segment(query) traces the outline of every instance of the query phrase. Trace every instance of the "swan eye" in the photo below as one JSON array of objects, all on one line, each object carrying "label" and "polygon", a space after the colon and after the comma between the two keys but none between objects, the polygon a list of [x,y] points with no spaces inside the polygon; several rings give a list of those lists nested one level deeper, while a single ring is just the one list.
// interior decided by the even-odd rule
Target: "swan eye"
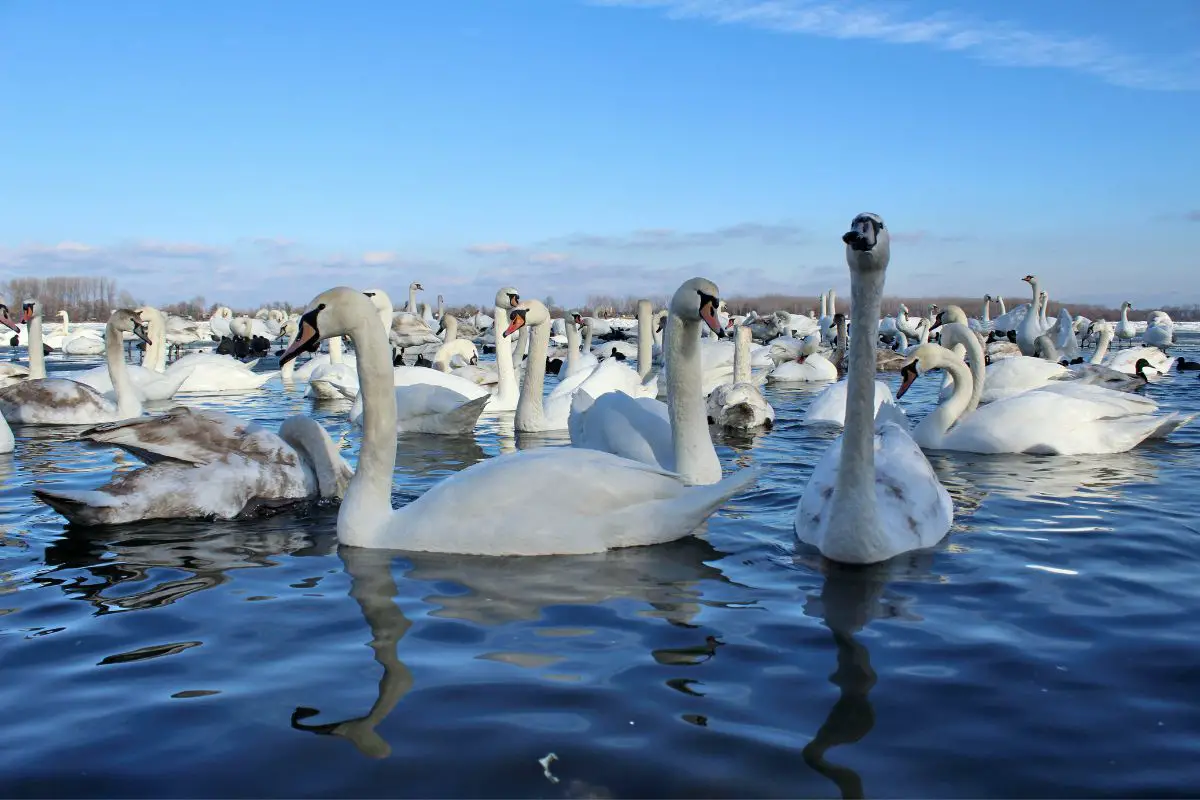
[{"label": "swan eye", "polygon": [[374,292],[363,292],[364,295],[368,297],[374,297],[376,293]]}]

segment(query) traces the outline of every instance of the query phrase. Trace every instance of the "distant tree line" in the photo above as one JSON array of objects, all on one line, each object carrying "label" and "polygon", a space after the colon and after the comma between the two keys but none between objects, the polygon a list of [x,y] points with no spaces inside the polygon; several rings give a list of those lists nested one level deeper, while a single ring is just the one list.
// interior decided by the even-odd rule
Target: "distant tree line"
[{"label": "distant tree line", "polygon": [[133,303],[132,297],[126,292],[120,292],[114,279],[101,277],[56,276],[43,278],[33,277],[14,278],[0,285],[0,292],[8,301],[12,313],[17,314],[21,303],[27,299],[38,299],[42,305],[44,317],[51,318],[64,309],[72,320],[87,321],[106,321],[113,310],[127,303]]}]

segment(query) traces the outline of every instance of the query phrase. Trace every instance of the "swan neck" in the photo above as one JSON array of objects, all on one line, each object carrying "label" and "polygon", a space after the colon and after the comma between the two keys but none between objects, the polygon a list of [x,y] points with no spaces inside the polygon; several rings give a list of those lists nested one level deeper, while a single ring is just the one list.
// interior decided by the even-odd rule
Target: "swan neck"
[{"label": "swan neck", "polygon": [[565,371],[560,374],[564,376],[568,376],[574,373],[580,361],[580,338],[578,330],[573,321],[567,319],[565,327],[568,342],[567,353],[567,362]]},{"label": "swan neck", "polygon": [[515,417],[516,429],[525,432],[538,431],[544,427],[544,414],[543,395],[549,338],[549,327],[547,322],[531,326],[532,330],[529,336],[530,350]]},{"label": "swan neck", "polygon": [[828,312],[828,294],[823,292],[820,296],[820,317],[823,318],[831,316]]},{"label": "swan neck", "polygon": [[990,310],[991,300],[986,298],[985,298],[984,302],[983,313],[983,321],[986,323],[991,321],[990,314]]},{"label": "swan neck", "polygon": [[593,342],[592,343],[593,337],[592,326],[589,324],[586,329],[583,345],[583,351],[586,353],[591,353]]},{"label": "swan neck", "polygon": [[637,312],[638,334],[638,348],[637,352],[639,377],[644,379],[649,373],[652,367],[654,339],[652,329],[652,305],[649,301],[643,300],[638,303]]},{"label": "swan neck", "polygon": [[[697,320],[685,320],[672,313],[668,319],[665,352],[667,381],[667,402],[672,434],[676,470],[688,483],[710,483],[720,478],[720,468],[707,423],[707,412],[702,386],[700,347],[701,323]],[[711,480],[715,466],[716,477]]]},{"label": "swan neck", "polygon": [[410,288],[409,295],[408,305],[406,310],[411,313],[418,313],[417,302],[416,297],[417,293],[414,288]]},{"label": "swan neck", "polygon": [[[961,343],[966,350],[970,377],[968,401],[961,413],[968,414],[977,409],[980,403],[986,375],[986,361],[982,346],[977,336],[965,325],[957,323],[947,326],[950,336],[943,335],[944,344],[948,347],[955,343]],[[947,376],[953,379],[953,372],[947,369]]]},{"label": "swan neck", "polygon": [[[518,389],[514,367],[513,352],[509,342],[500,335],[507,325],[507,313],[501,306],[495,306],[493,310],[493,322],[498,380],[497,397],[509,401],[516,399]],[[505,408],[513,408],[510,404]]]},{"label": "swan neck", "polygon": [[867,271],[851,266],[851,328],[868,334],[850,337],[845,424],[842,448],[832,514],[845,520],[849,529],[858,528],[864,533],[879,529],[874,487],[875,475],[874,452],[874,404],[876,361],[874,341],[869,334],[876,326],[881,306],[885,274],[882,269]]},{"label": "swan neck", "polygon": [[329,363],[334,364],[343,364],[343,348],[342,337],[336,336],[329,339]]},{"label": "swan neck", "polygon": [[966,413],[975,391],[971,373],[966,364],[952,352],[943,348],[941,353],[942,359],[939,365],[947,372],[950,377],[953,387],[952,395],[927,415],[914,432],[914,437],[925,446],[940,442],[952,425]]},{"label": "swan neck", "polygon": [[831,289],[828,294],[828,313],[830,317],[834,316],[836,313],[836,300],[837,296],[836,291]]},{"label": "swan neck", "polygon": [[1125,324],[1129,324],[1128,313],[1128,306],[1123,304],[1121,312],[1121,322]]},{"label": "swan neck", "polygon": [[1106,355],[1112,338],[1112,331],[1106,327],[1101,331],[1099,341],[1091,359],[1090,363],[1096,365],[1101,364]]},{"label": "swan neck", "polygon": [[748,327],[738,326],[736,331],[733,379],[733,383],[749,383],[751,379],[751,367],[750,348],[751,332]]},{"label": "swan neck", "polygon": [[390,497],[396,458],[397,420],[394,380],[387,335],[368,318],[356,322],[348,333],[356,351],[363,413],[362,418],[363,435],[357,465],[339,510],[337,527],[339,542],[353,546],[374,546],[378,541],[392,512]]},{"label": "swan neck", "polygon": [[63,322],[63,327],[62,334],[65,338],[70,332],[70,320],[69,315],[67,311],[63,310],[62,312]]},{"label": "swan neck", "polygon": [[106,362],[116,397],[118,411],[124,418],[141,416],[142,407],[136,396],[124,359],[122,334],[111,318],[105,332]]},{"label": "swan neck", "polygon": [[45,357],[43,349],[42,318],[39,313],[31,319],[28,325],[29,340],[28,345],[28,355],[30,372],[29,377],[35,379],[46,378]]}]

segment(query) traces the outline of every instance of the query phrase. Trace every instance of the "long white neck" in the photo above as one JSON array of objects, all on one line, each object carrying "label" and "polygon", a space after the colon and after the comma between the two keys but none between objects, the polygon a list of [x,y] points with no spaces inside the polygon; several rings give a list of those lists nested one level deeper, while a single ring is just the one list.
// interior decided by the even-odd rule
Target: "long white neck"
[{"label": "long white neck", "polygon": [[827,538],[858,539],[877,536],[880,526],[875,495],[874,426],[876,357],[873,337],[869,334],[876,326],[881,304],[885,276],[883,270],[864,270],[851,266],[851,328],[857,332],[868,332],[868,335],[854,335],[850,340],[845,422],[837,481],[830,509],[831,520],[827,532]]},{"label": "long white neck", "polygon": [[28,324],[28,340],[29,377],[35,379],[46,377],[45,359],[43,347],[42,324],[41,314],[36,314]]},{"label": "long white neck", "polygon": [[986,373],[986,361],[982,346],[978,338],[967,325],[960,323],[944,325],[943,342],[947,347],[952,344],[961,345],[965,350],[972,380],[969,389],[969,400],[962,413],[969,413],[975,410],[980,404]]},{"label": "long white neck", "polygon": [[1122,308],[1121,313],[1121,321],[1124,325],[1129,323],[1128,314],[1129,307],[1126,303]]},{"label": "long white neck", "polygon": [[735,334],[735,348],[733,378],[733,383],[749,383],[751,379],[751,360],[750,356],[751,342],[751,330],[744,326],[737,326]]},{"label": "long white neck", "polygon": [[497,393],[497,398],[510,404],[502,407],[512,408],[511,402],[518,399],[518,388],[513,359],[513,353],[509,342],[500,335],[507,325],[507,315],[505,309],[496,305],[493,310],[493,329],[496,340],[495,345],[498,380]]},{"label": "long white neck", "polygon": [[586,354],[591,353],[592,349],[592,340],[593,338],[592,325],[587,325],[583,343],[582,352]]},{"label": "long white neck", "polygon": [[637,307],[638,339],[638,376],[644,379],[652,369],[654,335],[652,329],[652,314],[653,310],[651,302],[647,300],[639,300]]},{"label": "long white neck", "polygon": [[1002,296],[998,296],[997,301],[1000,307],[1001,315],[1003,315],[1007,312],[1004,298]]},{"label": "long white neck", "polygon": [[122,334],[111,318],[105,330],[106,361],[116,397],[118,411],[125,418],[140,416],[142,412],[142,406],[137,397],[124,360]]},{"label": "long white neck", "polygon": [[443,341],[447,343],[451,342],[457,339],[457,332],[458,322],[456,317],[443,315],[441,319],[445,328],[444,333]]},{"label": "long white neck", "polygon": [[953,391],[950,398],[938,405],[913,431],[913,438],[924,447],[935,447],[946,434],[950,428],[967,410],[973,394],[973,383],[970,371],[964,363],[951,352],[945,351],[943,360],[938,364],[950,374],[953,384]]},{"label": "long white neck", "polygon": [[1049,327],[1048,314],[1049,297],[1047,292],[1043,292],[1043,296],[1041,298],[1041,305],[1039,315],[1039,319],[1043,329]]},{"label": "long white neck", "polygon": [[825,318],[830,316],[828,312],[828,293],[822,293],[820,296],[820,317]]},{"label": "long white neck", "polygon": [[568,376],[574,373],[580,361],[580,342],[579,333],[573,321],[567,320],[565,326],[568,343],[567,350],[567,361],[565,370],[559,375]]},{"label": "long white neck", "polygon": [[417,294],[416,288],[410,287],[408,305],[406,310],[412,313],[416,313],[418,312],[416,296]]},{"label": "long white neck", "polygon": [[[147,347],[146,353],[152,353],[153,357],[148,366],[153,370],[160,373],[164,373],[166,368],[166,327],[163,315],[155,309],[148,309],[148,330],[153,344]],[[143,359],[143,366],[147,361]]]},{"label": "long white neck", "polygon": [[1099,340],[1094,353],[1089,362],[1095,365],[1101,364],[1106,355],[1113,336],[1112,329],[1106,325],[1101,330],[1099,336]]},{"label": "long white neck", "polygon": [[[281,367],[281,381],[285,383],[292,383],[294,380],[295,359],[289,361]],[[285,351],[290,348],[298,334],[298,324],[289,336],[285,347]]]},{"label": "long white neck", "polygon": [[62,316],[62,334],[64,337],[70,334],[70,321],[68,312],[63,309],[60,313]]},{"label": "long white neck", "polygon": [[363,410],[363,436],[356,469],[339,509],[337,527],[339,541],[350,546],[370,547],[377,543],[392,513],[390,497],[396,458],[397,434],[397,415],[393,372],[388,341],[382,329],[369,318],[365,318],[353,325],[348,334],[355,345]]},{"label": "long white neck", "polygon": [[990,307],[991,303],[990,298],[985,298],[984,302],[983,311],[983,316],[982,318],[985,323],[990,321]]},{"label": "long white neck", "polygon": [[836,291],[831,289],[828,294],[828,313],[831,317],[836,314],[836,300],[837,296]]},{"label": "long white neck", "polygon": [[329,339],[329,363],[334,364],[343,364],[343,344],[340,336],[336,336]]},{"label": "long white neck", "polygon": [[524,432],[539,431],[544,428],[544,417],[543,394],[549,337],[549,325],[545,323],[531,326],[525,326],[533,329],[530,335],[530,351],[514,419],[516,430]]},{"label": "long white neck", "polygon": [[713,445],[707,422],[707,412],[702,387],[700,344],[700,322],[696,320],[685,320],[673,313],[668,318],[666,342],[667,402],[672,431],[675,460],[675,471],[690,483],[713,483],[720,478],[720,464]]},{"label": "long white neck", "polygon": [[1034,277],[1030,282],[1032,296],[1031,309],[1036,312],[1039,306],[1040,300],[1040,289],[1038,280]]},{"label": "long white neck", "polygon": [[659,329],[657,323],[658,316],[655,317],[654,332],[654,340],[655,344],[662,353],[664,338],[664,329]]}]

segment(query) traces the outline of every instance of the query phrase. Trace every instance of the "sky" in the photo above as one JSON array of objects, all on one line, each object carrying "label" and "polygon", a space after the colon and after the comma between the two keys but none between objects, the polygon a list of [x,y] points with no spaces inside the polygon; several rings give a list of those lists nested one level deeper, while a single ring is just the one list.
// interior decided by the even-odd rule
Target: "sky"
[{"label": "sky", "polygon": [[1163,0],[1142,4],[1104,0],[416,0],[391,1],[213,0],[209,2],[0,0],[0,281],[27,275],[107,275],[142,301],[166,302],[198,295],[240,308],[283,299],[300,305],[330,286],[380,287],[401,298],[412,279],[452,303],[488,303],[501,286],[575,305],[595,294],[665,296],[693,275],[715,280],[724,295],[805,294],[849,286],[841,234],[859,211],[882,214],[894,238],[886,292],[895,295],[1005,295],[1027,300],[1023,275],[1036,272],[1053,299],[1145,305],[1200,302],[1200,111],[1200,2]]}]

